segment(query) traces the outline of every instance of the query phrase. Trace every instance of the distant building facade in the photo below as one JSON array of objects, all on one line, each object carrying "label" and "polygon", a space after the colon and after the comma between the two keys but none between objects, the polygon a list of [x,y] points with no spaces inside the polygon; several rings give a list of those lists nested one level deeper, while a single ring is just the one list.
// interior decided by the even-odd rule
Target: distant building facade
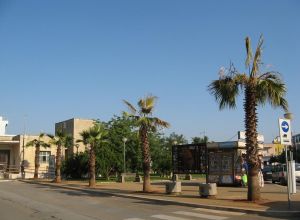
[{"label": "distant building facade", "polygon": [[[6,134],[6,126],[8,125],[8,121],[3,119],[0,115],[0,178],[8,178],[10,179],[21,178],[21,165],[24,164],[25,178],[33,178],[34,174],[35,156],[35,146],[26,147],[27,143],[35,139],[39,139],[38,135],[10,135]],[[62,151],[62,157],[65,158],[65,153],[70,154],[77,152],[82,152],[85,150],[85,146],[82,144],[77,145],[75,140],[80,139],[80,132],[87,129],[93,125],[94,121],[86,119],[72,119],[61,122],[55,124],[55,131],[61,129],[74,138],[74,143],[72,147],[66,151]],[[56,154],[57,146],[51,144],[50,147],[46,148],[41,147],[39,157],[40,166],[39,171],[39,178],[50,177],[50,178],[54,177],[55,163],[55,158]],[[43,141],[49,143],[50,139],[49,137],[43,137]]]},{"label": "distant building facade", "polygon": [[[38,138],[38,136],[30,135],[9,135],[5,133],[5,128],[9,122],[0,117],[0,174],[0,178],[11,178],[13,179],[21,177],[20,167],[23,162],[25,168],[26,178],[32,178],[34,174],[35,154],[35,147],[26,147],[27,143],[30,141]],[[39,173],[39,177],[48,177],[54,175],[54,165],[53,163],[56,152],[56,146],[53,145],[48,148],[41,147],[40,151],[39,160],[40,164]],[[44,140],[45,142],[49,142],[49,138],[45,137]],[[52,163],[50,162],[52,158]]]},{"label": "distant building facade", "polygon": [[74,145],[67,149],[65,153],[67,157],[75,153],[84,152],[85,150],[85,146],[81,143],[76,143],[77,140],[81,139],[80,133],[83,131],[88,129],[94,125],[95,121],[90,119],[85,119],[71,118],[73,119],[66,120],[55,124],[55,132],[59,131],[60,130],[71,136],[73,139],[73,144]]}]

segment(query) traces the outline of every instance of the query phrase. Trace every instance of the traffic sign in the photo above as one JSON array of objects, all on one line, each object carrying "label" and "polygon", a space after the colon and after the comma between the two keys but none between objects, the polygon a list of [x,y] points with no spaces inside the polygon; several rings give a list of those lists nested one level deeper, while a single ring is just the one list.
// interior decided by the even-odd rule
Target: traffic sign
[{"label": "traffic sign", "polygon": [[279,123],[280,139],[280,143],[284,145],[292,145],[291,136],[291,129],[290,120],[288,119],[279,119]]}]

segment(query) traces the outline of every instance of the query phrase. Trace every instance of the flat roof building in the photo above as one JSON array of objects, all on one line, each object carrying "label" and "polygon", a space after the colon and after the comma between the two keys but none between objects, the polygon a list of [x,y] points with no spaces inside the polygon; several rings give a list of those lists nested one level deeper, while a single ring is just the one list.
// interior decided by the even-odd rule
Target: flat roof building
[{"label": "flat roof building", "polygon": [[[23,164],[25,169],[25,178],[33,178],[34,174],[35,158],[35,147],[26,147],[27,143],[34,139],[38,139],[39,135],[10,135],[6,134],[6,128],[8,124],[8,121],[3,119],[0,115],[0,178],[8,178],[10,179],[21,178],[21,164]],[[60,129],[73,137],[73,146],[62,153],[63,158],[74,153],[85,151],[85,147],[82,143],[77,144],[75,140],[81,139],[80,132],[89,128],[94,125],[94,120],[86,119],[77,119],[73,118],[65,121],[59,122],[55,124],[55,132]],[[54,177],[55,161],[57,146],[51,145],[47,148],[41,147],[39,157],[40,166],[39,171],[39,178],[48,177]],[[50,143],[50,138],[46,136],[41,139],[47,143]]]},{"label": "flat roof building", "polygon": [[60,130],[71,136],[73,139],[73,146],[68,149],[66,149],[66,156],[71,155],[75,153],[84,152],[85,150],[85,146],[81,143],[76,143],[77,139],[81,139],[80,133],[83,131],[88,129],[94,125],[95,121],[90,119],[85,119],[73,118],[71,119],[59,122],[55,124],[55,132],[59,131]]},{"label": "flat roof building", "polygon": [[[32,140],[39,138],[37,135],[7,135],[4,128],[8,125],[8,121],[4,120],[0,116],[0,131],[1,129],[0,138],[0,178],[6,178],[13,179],[21,177],[20,168],[21,163],[23,163],[25,168],[26,178],[32,178],[34,174],[35,156],[35,147],[26,147],[27,143]],[[50,148],[45,148],[41,147],[40,151],[39,160],[40,164],[39,173],[39,177],[49,177],[54,175],[54,165],[56,150],[56,146],[50,144]],[[44,141],[49,142],[50,138],[48,137],[43,137]],[[52,158],[52,163],[50,162]]]}]

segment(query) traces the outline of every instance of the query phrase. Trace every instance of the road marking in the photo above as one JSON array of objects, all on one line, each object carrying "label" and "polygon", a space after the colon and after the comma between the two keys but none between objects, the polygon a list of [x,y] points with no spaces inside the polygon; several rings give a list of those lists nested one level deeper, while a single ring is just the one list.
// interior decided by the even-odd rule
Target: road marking
[{"label": "road marking", "polygon": [[219,210],[207,209],[201,208],[197,208],[193,210],[207,212],[218,214],[232,215],[239,216],[246,214],[242,212],[237,212],[223,211]]},{"label": "road marking", "polygon": [[166,220],[189,220],[189,219],[177,217],[166,215],[154,215],[150,217],[155,218]]},{"label": "road marking", "polygon": [[214,220],[223,220],[229,218],[227,217],[218,216],[212,215],[207,215],[198,213],[190,212],[182,211],[178,211],[176,212],[172,212],[175,214],[184,215],[194,217],[209,219]]}]

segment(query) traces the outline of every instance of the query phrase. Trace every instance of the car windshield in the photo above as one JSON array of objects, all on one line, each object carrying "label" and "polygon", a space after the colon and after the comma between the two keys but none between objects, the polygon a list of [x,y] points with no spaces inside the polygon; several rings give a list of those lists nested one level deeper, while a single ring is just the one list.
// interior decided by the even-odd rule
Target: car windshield
[{"label": "car windshield", "polygon": [[272,167],[264,167],[263,170],[265,172],[270,172],[272,169]]}]

